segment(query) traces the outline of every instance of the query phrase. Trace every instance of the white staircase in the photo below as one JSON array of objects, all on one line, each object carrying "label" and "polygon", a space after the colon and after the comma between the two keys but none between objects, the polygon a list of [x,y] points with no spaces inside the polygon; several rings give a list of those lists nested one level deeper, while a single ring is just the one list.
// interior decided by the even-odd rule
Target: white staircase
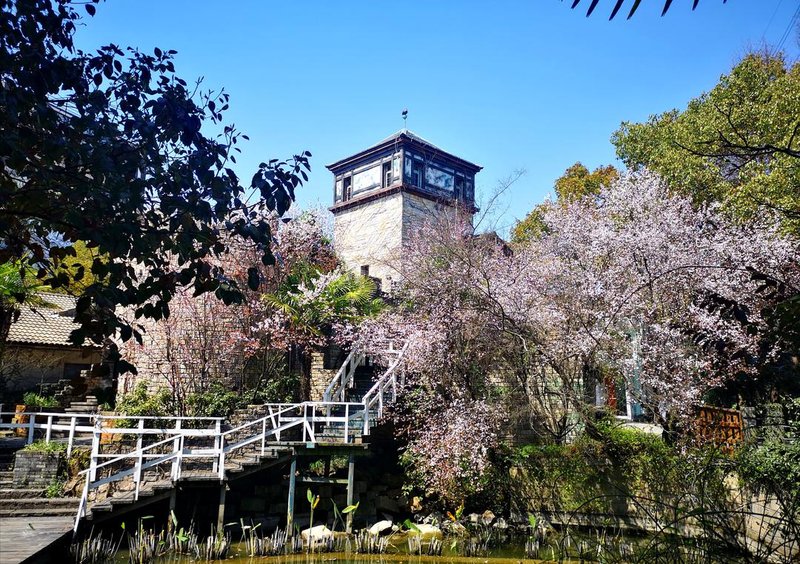
[{"label": "white staircase", "polygon": [[[367,356],[351,352],[325,391],[323,401],[259,406],[264,415],[231,428],[220,418],[120,416],[104,416],[97,414],[33,414],[26,424],[0,423],[0,428],[25,428],[31,443],[36,433],[44,435],[45,440],[65,440],[70,451],[77,442],[91,443],[90,467],[82,473],[86,478],[75,522],[76,532],[81,519],[113,510],[118,506],[136,504],[140,498],[159,499],[166,495],[180,482],[202,480],[226,481],[276,463],[296,448],[319,445],[332,446],[350,446],[359,442],[383,416],[385,407],[395,401],[399,387],[405,382],[401,363],[406,347],[397,349],[390,345],[388,349],[378,353],[380,357],[392,359],[388,369],[376,379],[361,401],[345,401],[347,390],[354,387],[356,369]],[[116,454],[106,454],[106,444],[115,445]]]}]

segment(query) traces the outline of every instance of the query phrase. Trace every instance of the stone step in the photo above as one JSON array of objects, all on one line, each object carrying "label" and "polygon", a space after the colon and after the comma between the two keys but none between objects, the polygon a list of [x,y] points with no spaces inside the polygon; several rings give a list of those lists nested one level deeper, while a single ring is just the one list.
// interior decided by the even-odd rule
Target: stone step
[{"label": "stone step", "polygon": [[67,507],[76,509],[79,502],[79,498],[56,498],[34,497],[20,497],[13,499],[0,499],[0,509],[15,509],[28,510],[54,508],[60,508]]},{"label": "stone step", "polygon": [[0,508],[0,518],[23,517],[41,517],[64,516],[75,516],[77,511],[77,505],[73,506],[65,507],[48,507],[32,509],[22,509],[16,508],[12,509]]},{"label": "stone step", "polygon": [[31,498],[41,497],[44,490],[40,488],[0,488],[0,503],[6,499]]}]

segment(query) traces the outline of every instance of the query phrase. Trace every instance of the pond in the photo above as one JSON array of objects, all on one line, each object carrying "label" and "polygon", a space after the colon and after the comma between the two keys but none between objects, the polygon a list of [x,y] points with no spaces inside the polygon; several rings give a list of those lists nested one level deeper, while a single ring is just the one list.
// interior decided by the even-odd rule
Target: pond
[{"label": "pond", "polygon": [[[431,539],[424,539],[415,549],[423,554],[411,553],[414,543],[404,534],[390,536],[380,554],[361,553],[354,550],[355,539],[337,535],[336,541],[330,545],[333,551],[307,553],[303,552],[278,556],[250,556],[252,544],[243,541],[231,543],[222,561],[236,563],[265,562],[277,564],[375,564],[386,563],[411,564],[431,562],[446,564],[481,564],[491,561],[491,564],[513,564],[549,561],[573,562],[596,561],[622,562],[636,560],[637,555],[649,542],[647,537],[634,536],[629,538],[621,535],[599,539],[595,533],[571,531],[566,534],[556,534],[535,542],[529,537],[517,536],[489,539],[474,536],[460,537],[447,537],[432,541],[438,555],[434,556],[427,555],[431,545]],[[152,561],[157,562],[181,564],[222,560],[208,560],[201,555],[208,539],[202,538],[197,541],[201,557],[195,557],[196,550],[181,550],[190,554],[177,554],[173,551]],[[123,549],[118,552],[113,562],[120,564],[137,561],[131,558],[128,550]],[[692,555],[681,550],[683,557],[680,561],[693,561]]]}]

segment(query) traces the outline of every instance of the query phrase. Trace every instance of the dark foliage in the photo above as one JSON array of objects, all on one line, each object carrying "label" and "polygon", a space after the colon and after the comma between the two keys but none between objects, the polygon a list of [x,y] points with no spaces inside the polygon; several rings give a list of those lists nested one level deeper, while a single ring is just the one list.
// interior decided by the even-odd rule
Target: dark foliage
[{"label": "dark foliage", "polygon": [[[21,259],[35,270],[41,282],[59,289],[87,275],[85,266],[75,265],[73,242],[82,241],[96,253],[90,268],[98,282],[86,286],[79,297],[75,317],[80,326],[71,337],[77,344],[89,339],[98,343],[117,333],[124,340],[139,336],[135,324],[118,316],[120,306],[134,312],[136,318],[162,319],[170,314],[169,303],[178,288],[191,287],[196,295],[211,291],[227,304],[242,300],[242,289],[215,259],[227,252],[228,242],[237,237],[253,245],[264,264],[272,264],[270,215],[283,215],[295,197],[295,189],[307,179],[308,151],[286,161],[270,160],[261,164],[252,179],[253,203],[248,203],[250,193],[230,167],[236,161],[237,143],[247,137],[222,121],[229,102],[227,93],[200,90],[200,80],[191,85],[175,74],[174,52],[156,48],[150,53],[108,45],[91,54],[76,49],[72,40],[82,11],[93,17],[96,3],[72,3],[68,0],[0,0],[0,161],[0,263]],[[259,270],[253,266],[247,284],[259,286]]]}]

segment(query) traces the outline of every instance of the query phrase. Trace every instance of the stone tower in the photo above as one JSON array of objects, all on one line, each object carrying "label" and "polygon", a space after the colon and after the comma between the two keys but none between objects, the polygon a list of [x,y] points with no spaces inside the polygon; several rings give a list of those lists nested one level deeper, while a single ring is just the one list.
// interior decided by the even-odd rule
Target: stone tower
[{"label": "stone tower", "polygon": [[334,215],[334,237],[337,252],[349,270],[379,280],[383,291],[390,291],[392,283],[402,277],[402,247],[422,224],[438,213],[458,211],[467,214],[470,221],[476,209],[474,202],[475,175],[482,167],[444,151],[408,130],[404,129],[373,146],[327,166],[334,176],[334,204],[330,209]]}]

